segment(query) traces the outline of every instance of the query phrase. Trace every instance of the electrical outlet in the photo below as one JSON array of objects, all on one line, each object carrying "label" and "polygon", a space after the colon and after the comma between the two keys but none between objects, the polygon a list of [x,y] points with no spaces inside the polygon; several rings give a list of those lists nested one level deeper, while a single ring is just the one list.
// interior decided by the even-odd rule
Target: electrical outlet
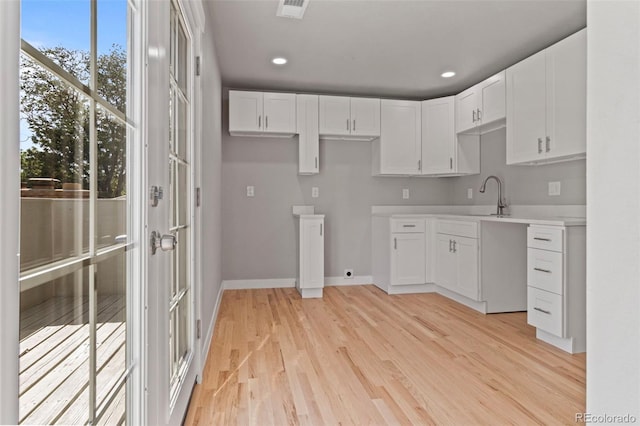
[{"label": "electrical outlet", "polygon": [[473,199],[473,188],[467,188],[467,198],[469,199]]},{"label": "electrical outlet", "polygon": [[551,196],[559,196],[561,193],[561,182],[555,181],[557,182],[548,182],[548,195]]},{"label": "electrical outlet", "polygon": [[317,187],[312,187],[312,198],[318,198],[319,196],[319,188]]},{"label": "electrical outlet", "polygon": [[254,197],[255,193],[255,187],[253,186],[247,186],[246,189],[246,196],[249,197]]},{"label": "electrical outlet", "polygon": [[404,199],[408,199],[410,198],[409,193],[409,189],[403,189],[402,192],[402,198]]},{"label": "electrical outlet", "polygon": [[343,275],[345,279],[352,279],[354,275],[353,269],[345,269],[344,271],[344,275]]}]

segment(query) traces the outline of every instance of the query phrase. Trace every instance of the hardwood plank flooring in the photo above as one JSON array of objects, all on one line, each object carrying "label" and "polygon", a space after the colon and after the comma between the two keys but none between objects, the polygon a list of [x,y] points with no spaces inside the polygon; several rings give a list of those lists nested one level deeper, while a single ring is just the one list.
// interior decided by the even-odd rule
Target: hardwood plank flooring
[{"label": "hardwood plank flooring", "polygon": [[535,338],[535,329],[526,324],[526,313],[483,315],[437,294],[390,296],[373,286],[325,287],[323,299],[301,299],[295,289],[239,290],[224,292],[202,383],[195,387],[186,421],[186,425],[230,425],[417,424],[573,424],[576,413],[585,411],[585,354],[570,355]]}]

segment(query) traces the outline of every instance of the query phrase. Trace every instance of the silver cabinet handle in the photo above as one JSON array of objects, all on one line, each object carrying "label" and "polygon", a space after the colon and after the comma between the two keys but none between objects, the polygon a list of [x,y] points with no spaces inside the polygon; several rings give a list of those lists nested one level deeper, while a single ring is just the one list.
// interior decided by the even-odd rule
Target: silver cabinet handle
[{"label": "silver cabinet handle", "polygon": [[352,128],[355,133],[356,129],[356,121],[354,118],[353,122],[353,126]]},{"label": "silver cabinet handle", "polygon": [[452,157],[450,157],[450,169],[452,170],[453,168]]},{"label": "silver cabinet handle", "polygon": [[481,115],[482,117],[481,111],[482,110],[477,109],[477,121],[481,121]]},{"label": "silver cabinet handle", "polygon": [[350,129],[350,120],[348,119],[346,119],[346,123],[347,131],[351,130]]},{"label": "silver cabinet handle", "polygon": [[318,158],[316,155],[315,160],[315,167],[317,170],[318,166]]},{"label": "silver cabinet handle", "polygon": [[397,238],[394,238],[394,249],[397,249]]},{"label": "silver cabinet handle", "polygon": [[453,252],[453,240],[449,240],[449,252]]},{"label": "silver cabinet handle", "polygon": [[456,253],[457,252],[457,248],[456,247],[457,241],[453,240],[453,253]]},{"label": "silver cabinet handle", "polygon": [[542,150],[542,138],[538,138],[538,152],[540,155],[543,151]]},{"label": "silver cabinet handle", "polygon": [[268,116],[265,116],[265,129],[268,129]]},{"label": "silver cabinet handle", "polygon": [[550,242],[553,241],[549,238],[536,237],[532,238],[535,240],[542,241]]},{"label": "silver cabinet handle", "polygon": [[534,307],[533,309],[537,311],[541,312],[548,315],[551,315],[551,312],[538,307]]},{"label": "silver cabinet handle", "polygon": [[418,170],[421,171],[421,160],[418,160]]},{"label": "silver cabinet handle", "polygon": [[417,226],[413,224],[404,224],[403,227],[406,228],[414,228]]},{"label": "silver cabinet handle", "polygon": [[474,109],[472,112],[472,120],[474,124],[476,121],[476,112]]},{"label": "silver cabinet handle", "polygon": [[546,138],[546,152],[549,152],[550,150],[550,138],[548,135]]},{"label": "silver cabinet handle", "polygon": [[260,130],[261,126],[261,115],[259,115],[258,118],[258,127]]},{"label": "silver cabinet handle", "polygon": [[324,235],[323,234],[323,225],[321,222],[320,227],[320,236]]},{"label": "silver cabinet handle", "polygon": [[552,273],[552,271],[550,270],[543,269],[535,267],[533,269],[536,271],[547,273]]}]

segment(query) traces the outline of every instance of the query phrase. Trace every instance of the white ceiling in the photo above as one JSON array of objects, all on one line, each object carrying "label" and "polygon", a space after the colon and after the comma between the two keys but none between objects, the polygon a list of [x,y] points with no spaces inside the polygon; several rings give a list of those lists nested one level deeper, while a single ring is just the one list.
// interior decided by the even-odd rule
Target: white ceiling
[{"label": "white ceiling", "polygon": [[[207,0],[208,25],[213,25],[213,33],[224,86],[235,88],[381,96],[421,99],[454,94],[540,50],[586,26],[586,0],[504,0],[500,1],[416,0],[311,0],[302,20],[276,17],[278,0]],[[269,61],[276,56],[285,56],[290,62],[280,68]],[[440,73],[452,69],[458,74],[449,80],[441,78]]]}]

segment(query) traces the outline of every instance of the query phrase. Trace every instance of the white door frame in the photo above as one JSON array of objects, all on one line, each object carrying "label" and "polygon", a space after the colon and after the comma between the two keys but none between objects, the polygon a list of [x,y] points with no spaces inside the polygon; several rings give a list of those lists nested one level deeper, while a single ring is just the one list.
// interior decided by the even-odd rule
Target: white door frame
[{"label": "white door frame", "polygon": [[[200,317],[198,297],[201,292],[201,239],[195,231],[192,244],[192,310],[193,360],[183,389],[171,412],[169,391],[168,314],[169,286],[167,280],[170,274],[171,254],[158,251],[156,255],[147,255],[145,262],[147,294],[145,329],[146,333],[146,364],[145,385],[146,391],[145,424],[163,425],[168,424],[180,424],[187,410],[192,385],[201,370],[200,345],[195,336],[195,321]],[[147,67],[146,71],[143,132],[145,144],[145,188],[160,186],[164,188],[165,199],[159,202],[166,206],[169,202],[169,175],[168,171],[169,143],[166,125],[169,121],[169,78],[170,0],[146,3]],[[200,129],[201,99],[199,79],[192,74],[191,85],[191,135],[193,142],[192,189],[200,185],[200,164],[201,140]],[[191,70],[195,70],[195,57],[200,55],[200,37],[204,23],[204,12],[200,1],[179,1],[192,42],[191,51]],[[151,232],[156,230],[166,234],[169,224],[168,208],[151,208],[147,202],[145,214],[145,236],[142,241],[149,241]],[[200,229],[200,216],[199,209],[192,207],[192,228]],[[196,199],[196,194],[192,193],[191,201]]]},{"label": "white door frame", "polygon": [[19,364],[19,241],[20,208],[18,200],[20,199],[20,171],[18,165],[20,160],[19,129],[19,68],[20,46],[20,1],[0,1],[0,48],[3,58],[0,62],[0,131],[0,179],[2,185],[3,206],[0,210],[0,325],[0,367],[0,424],[18,424],[18,404],[19,384],[18,380]]}]

